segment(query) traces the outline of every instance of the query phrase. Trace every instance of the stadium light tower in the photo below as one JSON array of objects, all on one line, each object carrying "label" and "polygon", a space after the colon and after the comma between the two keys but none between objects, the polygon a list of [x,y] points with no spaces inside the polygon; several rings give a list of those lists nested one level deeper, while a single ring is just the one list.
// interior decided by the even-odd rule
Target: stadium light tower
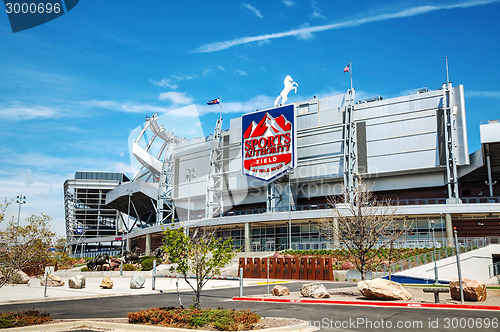
[{"label": "stadium light tower", "polygon": [[21,206],[22,204],[26,204],[26,196],[22,195],[16,195],[17,201],[15,202],[19,204],[18,216],[17,221],[17,226],[21,225],[20,224],[20,220]]}]

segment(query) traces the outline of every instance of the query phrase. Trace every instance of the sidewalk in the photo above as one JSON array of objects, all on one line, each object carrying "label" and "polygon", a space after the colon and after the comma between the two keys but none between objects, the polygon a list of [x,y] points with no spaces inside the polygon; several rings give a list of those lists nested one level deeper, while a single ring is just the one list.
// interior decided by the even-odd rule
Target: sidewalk
[{"label": "sidewalk", "polygon": [[[142,289],[130,289],[130,280],[134,272],[124,273],[123,277],[119,277],[119,272],[115,272],[110,277],[113,282],[113,289],[104,289],[100,287],[101,282],[104,276],[91,276],[92,272],[81,273],[86,277],[86,286],[82,289],[73,289],[68,286],[68,276],[61,276],[66,285],[59,287],[47,287],[47,297],[44,297],[44,286],[40,286],[40,279],[36,278],[31,278],[29,283],[24,285],[6,285],[0,288],[0,305],[4,305],[18,303],[24,303],[63,300],[79,299],[112,296],[137,295],[155,294],[163,292],[176,292],[176,279],[172,278],[156,278],[156,290],[152,290],[152,277],[150,272],[148,276],[143,274],[146,280]],[[239,292],[239,280],[209,280],[203,289],[230,288],[235,288],[234,296],[238,296]],[[193,291],[184,280],[179,279],[179,291]],[[245,280],[243,286],[255,285],[255,281]]]}]

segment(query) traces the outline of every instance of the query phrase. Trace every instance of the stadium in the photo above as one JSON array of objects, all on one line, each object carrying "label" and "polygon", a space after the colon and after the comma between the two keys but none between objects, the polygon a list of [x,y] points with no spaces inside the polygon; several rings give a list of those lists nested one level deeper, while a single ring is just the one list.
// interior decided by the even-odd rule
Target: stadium
[{"label": "stadium", "polygon": [[292,249],[322,249],[339,247],[339,238],[326,238],[319,230],[320,220],[334,216],[327,203],[328,197],[337,196],[350,202],[358,179],[363,179],[378,198],[386,198],[394,201],[397,218],[412,222],[412,230],[404,245],[420,247],[429,245],[430,221],[434,221],[436,238],[440,245],[451,245],[455,226],[462,241],[472,241],[481,237],[497,243],[500,237],[500,194],[497,183],[500,176],[500,122],[493,120],[480,125],[480,149],[470,153],[468,143],[464,87],[445,83],[438,90],[420,89],[409,95],[386,99],[379,96],[362,100],[356,99],[354,88],[343,94],[306,100],[264,110],[258,110],[230,120],[229,130],[222,130],[222,118],[217,119],[213,135],[187,140],[167,131],[156,113],[148,118],[141,131],[132,143],[132,154],[142,168],[132,180],[120,173],[78,172],[64,183],[67,242],[73,256],[89,256],[104,251],[115,253],[125,244],[128,250],[137,246],[147,255],[160,246],[164,228],[171,224],[190,229],[210,227],[222,238],[232,237],[235,247],[247,252]]}]

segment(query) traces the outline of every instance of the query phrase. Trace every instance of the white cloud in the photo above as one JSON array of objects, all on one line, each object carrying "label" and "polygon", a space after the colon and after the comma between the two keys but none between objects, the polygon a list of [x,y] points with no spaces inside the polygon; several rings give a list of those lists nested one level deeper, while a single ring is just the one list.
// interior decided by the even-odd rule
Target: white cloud
[{"label": "white cloud", "polygon": [[494,98],[500,98],[500,91],[480,91],[472,90],[470,91],[466,91],[465,96],[468,97],[475,97]]},{"label": "white cloud", "polygon": [[262,18],[264,17],[260,12],[258,9],[251,5],[247,3],[243,3],[242,6],[247,9],[253,12],[258,18]]},{"label": "white cloud", "polygon": [[291,7],[295,6],[295,2],[291,0],[283,0],[283,2],[287,7]]},{"label": "white cloud", "polygon": [[118,112],[131,113],[163,113],[168,111],[168,108],[147,104],[140,103],[135,101],[129,101],[97,100],[83,101],[82,104],[92,107],[95,107],[109,110]]},{"label": "white cloud", "polygon": [[[150,79],[149,81],[154,85],[160,87],[173,89],[174,90],[178,88],[178,82],[192,80],[200,78],[200,75],[196,74],[175,74],[177,75],[172,75],[168,78],[163,78],[160,80],[156,80]],[[203,75],[205,75],[205,69],[202,74]]]},{"label": "white cloud", "polygon": [[316,1],[312,1],[311,6],[313,9],[312,16],[315,18],[327,18],[320,12],[322,11],[319,7]]},{"label": "white cloud", "polygon": [[156,86],[160,87],[167,88],[167,87],[175,90],[176,88],[177,90],[178,86],[176,83],[171,82],[171,80],[166,79],[162,79],[158,81],[157,81],[150,79],[150,82]]},{"label": "white cloud", "polygon": [[56,119],[64,117],[71,113],[57,107],[51,107],[35,105],[31,106],[21,105],[15,105],[7,107],[0,108],[0,118],[7,120],[20,120],[43,119]]},{"label": "white cloud", "polygon": [[189,104],[193,102],[193,98],[192,98],[181,92],[163,92],[159,94],[159,99],[163,101],[170,101],[172,104],[177,105],[184,105]]},{"label": "white cloud", "polygon": [[240,75],[241,76],[248,76],[248,73],[245,71],[237,69],[235,69],[236,74]]},{"label": "white cloud", "polygon": [[316,26],[299,28],[277,33],[273,33],[254,36],[248,36],[224,41],[204,44],[194,51],[200,53],[216,52],[240,45],[262,41],[293,36],[302,36],[306,33],[314,33],[324,31],[354,27],[374,22],[416,16],[440,10],[446,10],[460,8],[465,8],[489,4],[499,2],[499,0],[471,0],[452,4],[441,3],[436,5],[428,5],[413,7],[394,12],[389,12],[345,21],[331,24]]}]

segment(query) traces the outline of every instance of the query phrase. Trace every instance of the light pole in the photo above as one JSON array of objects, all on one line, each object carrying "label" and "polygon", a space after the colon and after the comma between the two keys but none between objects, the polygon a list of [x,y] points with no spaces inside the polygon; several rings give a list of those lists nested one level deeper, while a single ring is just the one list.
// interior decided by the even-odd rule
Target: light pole
[{"label": "light pole", "polygon": [[289,223],[288,227],[289,235],[289,250],[292,250],[292,236],[291,217],[291,184],[290,182],[291,174],[293,174],[293,171],[290,166],[288,169],[288,188],[289,194],[288,192],[289,206]]},{"label": "light pole", "polygon": [[430,221],[432,233],[433,249],[434,263],[435,281],[434,285],[439,285],[438,276],[437,259],[435,245],[435,224],[434,220],[432,220]]},{"label": "light pole", "polygon": [[17,221],[17,223],[18,228],[20,224],[20,220],[21,206],[22,204],[26,204],[26,198],[25,196],[21,194],[21,195],[16,195],[17,201],[15,202],[19,204],[18,216]]},{"label": "light pole", "polygon": [[[130,202],[133,191],[132,189],[126,189],[126,191],[128,194],[128,200],[127,225],[125,225],[125,228],[126,234],[128,237],[128,231],[130,215]],[[120,267],[120,276],[123,276],[123,270],[124,252],[123,247],[124,239],[124,235],[122,231],[122,238],[121,253],[122,257]],[[128,240],[126,236],[125,238],[128,244]]]},{"label": "light pole", "polygon": [[191,193],[190,186],[192,177],[193,178],[195,178],[195,172],[196,172],[195,168],[191,167],[187,166],[189,167],[186,167],[187,175],[186,173],[186,178],[188,181],[188,199],[187,220],[189,223],[190,219],[190,211],[191,205],[190,207],[191,199]]},{"label": "light pole", "polygon": [[464,302],[463,285],[462,278],[460,262],[460,258],[459,245],[457,236],[457,232],[456,227],[453,227],[454,231],[455,243],[455,249],[456,253],[457,267],[459,282],[460,291],[461,303],[463,306]]}]

